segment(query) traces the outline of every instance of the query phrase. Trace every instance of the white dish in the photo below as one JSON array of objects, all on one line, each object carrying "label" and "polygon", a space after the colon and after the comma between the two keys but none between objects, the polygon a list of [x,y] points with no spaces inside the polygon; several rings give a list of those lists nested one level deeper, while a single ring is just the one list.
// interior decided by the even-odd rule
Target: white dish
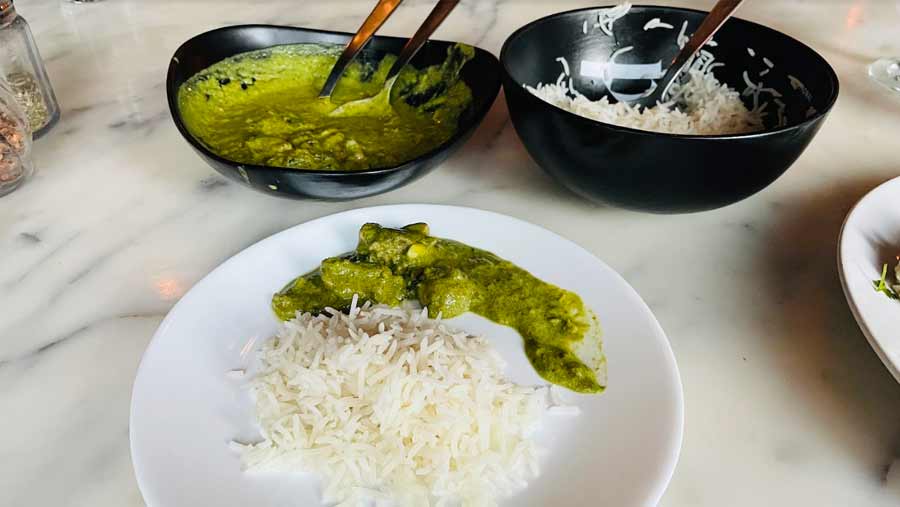
[{"label": "white dish", "polygon": [[[617,273],[582,248],[542,228],[506,216],[468,208],[426,205],[397,205],[354,210],[318,219],[292,228],[257,243],[222,264],[194,286],[169,313],[144,354],[133,389],[130,432],[132,457],[137,480],[147,504],[153,507],[213,506],[319,506],[319,481],[311,475],[261,474],[241,472],[239,457],[227,448],[230,440],[257,437],[250,398],[226,372],[248,366],[255,360],[252,349],[275,332],[278,322],[269,308],[270,296],[292,278],[317,266],[323,258],[355,248],[359,226],[370,221],[394,227],[420,221],[430,223],[432,234],[468,243],[505,257],[547,281],[577,292],[600,319],[608,362],[609,387],[602,395],[572,395],[572,401],[582,409],[578,417],[549,416],[537,439],[546,452],[541,461],[541,475],[519,494],[503,501],[501,505],[532,506],[613,505],[619,507],[656,505],[676,466],[682,438],[683,416],[682,388],[674,357],[663,331],[641,298]],[[516,332],[470,314],[451,320],[455,327],[486,335],[509,364],[508,375],[518,383],[543,383],[530,367]]]},{"label": "white dish", "polygon": [[889,263],[889,275],[893,276],[893,269],[897,262],[895,257],[900,254],[900,178],[895,178],[877,187],[861,199],[848,215],[842,228],[838,250],[838,267],[843,289],[849,305],[861,329],[872,347],[895,378],[900,382],[900,301],[892,300],[873,289],[873,281],[881,278],[882,265]]}]

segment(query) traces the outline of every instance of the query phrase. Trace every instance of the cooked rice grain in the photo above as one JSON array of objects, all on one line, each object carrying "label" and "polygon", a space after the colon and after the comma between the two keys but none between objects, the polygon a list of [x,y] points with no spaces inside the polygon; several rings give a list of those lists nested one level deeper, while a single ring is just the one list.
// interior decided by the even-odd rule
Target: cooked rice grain
[{"label": "cooked rice grain", "polygon": [[429,319],[425,311],[366,305],[357,309],[355,301],[349,315],[333,312],[317,316],[302,314],[283,325],[276,337],[264,344],[260,352],[261,371],[251,382],[263,442],[239,446],[246,467],[253,470],[305,471],[319,473],[324,479],[324,501],[355,505],[361,500],[392,499],[396,505],[428,506],[459,502],[466,507],[496,505],[495,499],[524,486],[537,472],[537,449],[529,437],[552,402],[548,388],[521,387],[503,378],[503,361],[486,340],[447,328],[440,320]]},{"label": "cooked rice grain", "polygon": [[[642,108],[622,102],[610,103],[606,96],[594,102],[576,91],[558,84],[540,84],[536,87],[525,86],[529,91],[549,103],[584,117],[603,122],[640,130],[675,134],[702,135],[733,134],[757,131],[763,128],[763,110],[749,111],[741,100],[738,92],[719,82],[712,74],[710,68],[714,64],[710,63],[705,71],[689,69],[689,81],[683,85],[673,85],[670,100],[649,108]],[[677,108],[676,103],[685,104],[684,110]]]}]

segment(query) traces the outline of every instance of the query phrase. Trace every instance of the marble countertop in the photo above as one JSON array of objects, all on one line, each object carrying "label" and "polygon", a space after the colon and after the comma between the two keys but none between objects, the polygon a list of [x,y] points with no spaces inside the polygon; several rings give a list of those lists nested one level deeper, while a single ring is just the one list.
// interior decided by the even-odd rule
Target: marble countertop
[{"label": "marble countertop", "polygon": [[[410,186],[388,194],[349,203],[317,203],[274,199],[225,181],[193,153],[170,122],[164,91],[165,68],[176,47],[190,36],[218,26],[253,22],[354,30],[373,1],[173,1],[108,0],[88,5],[60,0],[19,1],[18,11],[30,21],[63,110],[61,123],[34,147],[38,174],[26,185],[0,202],[0,506],[142,506],[129,458],[128,421],[131,386],[141,354],[164,315],[192,284],[225,259],[258,240],[297,223],[345,209],[387,203],[445,203],[489,209],[534,222],[580,243],[615,268],[642,294],[668,333],[683,376],[686,410],[685,438],[680,463],[660,505],[667,507],[776,506],[900,506],[900,389],[865,341],[847,307],[836,275],[836,240],[842,220],[854,202],[875,185],[899,174],[900,98],[878,88],[865,75],[866,64],[878,57],[900,54],[900,2],[868,0],[753,0],[740,9],[740,16],[791,34],[821,52],[839,72],[841,97],[818,137],[786,175],[758,195],[722,210],[689,215],[655,216],[590,205],[557,186],[528,158],[509,123],[502,95],[472,140],[437,171]],[[437,36],[473,43],[497,53],[505,37],[522,24],[549,13],[587,5],[580,1],[464,1]],[[408,0],[382,32],[407,35],[433,2]],[[676,2],[704,9],[713,1]]]}]

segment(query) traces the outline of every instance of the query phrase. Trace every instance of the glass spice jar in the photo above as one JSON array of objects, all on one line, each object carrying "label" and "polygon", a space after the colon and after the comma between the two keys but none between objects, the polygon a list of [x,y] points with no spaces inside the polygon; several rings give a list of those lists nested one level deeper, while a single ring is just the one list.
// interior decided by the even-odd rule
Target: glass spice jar
[{"label": "glass spice jar", "polygon": [[17,14],[12,0],[0,0],[0,74],[6,81],[25,111],[31,131],[35,139],[49,131],[59,118],[59,107],[29,26],[26,20]]},{"label": "glass spice jar", "polygon": [[32,136],[24,110],[19,103],[14,93],[4,80],[0,77],[0,196],[10,193],[17,188],[31,176],[33,172],[31,153]]}]

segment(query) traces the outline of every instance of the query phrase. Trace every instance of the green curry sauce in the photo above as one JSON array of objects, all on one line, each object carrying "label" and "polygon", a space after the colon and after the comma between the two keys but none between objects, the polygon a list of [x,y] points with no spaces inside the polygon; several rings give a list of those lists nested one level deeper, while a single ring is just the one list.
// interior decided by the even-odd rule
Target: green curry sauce
[{"label": "green curry sauce", "polygon": [[338,57],[340,48],[310,44],[280,46],[241,54],[217,63],[193,76],[180,87],[177,98],[180,115],[189,132],[219,155],[235,162],[279,167],[324,170],[360,170],[397,165],[426,153],[450,139],[457,130],[459,117],[472,102],[471,90],[459,78],[460,69],[475,55],[472,47],[457,44],[449,49],[447,58],[442,64],[419,70],[407,65],[400,73],[391,87],[385,85],[385,77],[396,57],[390,54],[377,63],[353,63],[347,69],[330,98],[319,98],[318,94]]},{"label": "green curry sauce", "polygon": [[593,318],[578,295],[542,281],[516,265],[493,254],[458,242],[429,236],[427,224],[413,224],[400,229],[385,228],[371,223],[361,227],[357,249],[344,256],[325,259],[319,269],[295,279],[273,298],[272,307],[281,320],[293,319],[298,311],[318,313],[328,307],[347,309],[355,293],[360,299],[397,306],[406,299],[417,299],[428,308],[430,315],[450,318],[470,311],[516,330],[523,336],[525,352],[534,368],[544,379],[578,392],[593,393],[604,389],[594,370],[579,359],[572,349],[582,342],[594,323]]}]

